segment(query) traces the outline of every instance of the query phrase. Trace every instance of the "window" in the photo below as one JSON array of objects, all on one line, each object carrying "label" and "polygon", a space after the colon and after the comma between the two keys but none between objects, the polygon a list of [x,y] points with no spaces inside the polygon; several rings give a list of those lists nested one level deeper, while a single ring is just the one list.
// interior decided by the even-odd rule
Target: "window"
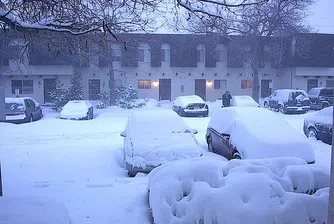
[{"label": "window", "polygon": [[199,45],[197,48],[197,62],[204,62],[205,60],[205,47],[203,45]]},{"label": "window", "polygon": [[308,91],[313,88],[318,86],[318,79],[308,79],[307,82],[307,91]]},{"label": "window", "polygon": [[227,80],[214,80],[214,89],[226,89],[227,85]]},{"label": "window", "polygon": [[252,88],[252,80],[241,80],[241,89],[245,89]]},{"label": "window", "polygon": [[123,79],[115,79],[115,86],[116,88],[123,87],[122,80]]},{"label": "window", "polygon": [[112,60],[115,61],[121,61],[121,55],[122,55],[120,46],[117,44],[113,44],[111,47],[111,52]]},{"label": "window", "polygon": [[334,87],[334,80],[326,80],[326,87]]},{"label": "window", "polygon": [[138,62],[151,62],[151,50],[149,45],[147,44],[140,44],[138,50]]},{"label": "window", "polygon": [[138,83],[138,89],[151,89],[151,80],[139,80]]},{"label": "window", "polygon": [[15,89],[19,89],[19,94],[32,94],[33,92],[33,80],[12,80],[12,94],[15,94]]},{"label": "window", "polygon": [[170,48],[168,44],[163,44],[161,48],[161,62],[165,62],[169,63],[170,61]]},{"label": "window", "polygon": [[219,45],[216,50],[216,62],[226,62],[227,60],[227,53],[226,49],[224,45]]}]

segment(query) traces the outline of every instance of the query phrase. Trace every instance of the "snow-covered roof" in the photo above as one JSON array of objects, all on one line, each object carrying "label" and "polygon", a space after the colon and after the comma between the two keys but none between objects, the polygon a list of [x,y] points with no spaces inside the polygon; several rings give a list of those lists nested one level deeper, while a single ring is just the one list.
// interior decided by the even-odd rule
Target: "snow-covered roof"
[{"label": "snow-covered roof", "polygon": [[315,160],[312,145],[307,140],[305,136],[294,129],[282,118],[278,116],[273,112],[264,108],[252,107],[231,107],[229,108],[220,108],[214,112],[210,121],[209,125],[220,133],[229,134],[232,145],[235,146],[242,155],[242,158],[249,159],[264,158],[281,156],[286,157],[294,156],[302,158],[308,162],[312,162]]},{"label": "snow-covered roof", "polygon": [[6,97],[5,99],[5,103],[22,104],[24,105],[24,99],[26,98],[10,98]]},{"label": "snow-covered roof", "polygon": [[187,96],[183,96],[177,97],[175,101],[174,100],[174,105],[184,107],[186,107],[190,104],[197,103],[203,103],[203,104],[205,103],[203,99],[200,97],[196,95],[191,95]]},{"label": "snow-covered roof", "polygon": [[259,104],[257,103],[256,102],[251,96],[245,95],[241,95],[243,96],[233,96],[232,99],[232,103],[231,101],[232,106],[248,106],[259,107]]}]

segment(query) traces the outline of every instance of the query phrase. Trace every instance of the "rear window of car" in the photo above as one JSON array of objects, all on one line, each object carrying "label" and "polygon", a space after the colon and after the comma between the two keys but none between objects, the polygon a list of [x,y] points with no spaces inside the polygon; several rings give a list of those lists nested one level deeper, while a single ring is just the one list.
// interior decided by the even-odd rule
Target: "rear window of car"
[{"label": "rear window of car", "polygon": [[305,96],[307,95],[303,92],[301,91],[294,91],[296,92],[292,92],[290,93],[290,97],[293,101],[294,100],[300,95]]},{"label": "rear window of car", "polygon": [[318,88],[314,89],[316,88],[311,89],[308,93],[308,95],[314,96],[318,96],[320,92],[320,89]]},{"label": "rear window of car", "polygon": [[333,89],[322,89],[320,93],[321,96],[332,97],[333,97]]},{"label": "rear window of car", "polygon": [[5,103],[5,109],[10,110],[19,110],[24,109],[24,105],[21,103],[17,103],[11,102],[9,103]]}]

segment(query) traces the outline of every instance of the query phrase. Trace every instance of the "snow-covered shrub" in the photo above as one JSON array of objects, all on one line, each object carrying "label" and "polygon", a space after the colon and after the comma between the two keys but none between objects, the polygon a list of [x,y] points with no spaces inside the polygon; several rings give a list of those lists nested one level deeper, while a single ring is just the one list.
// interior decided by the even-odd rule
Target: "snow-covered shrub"
[{"label": "snow-covered shrub", "polygon": [[75,70],[70,80],[70,86],[68,92],[68,99],[71,100],[82,100],[83,98],[83,91],[82,80],[82,76],[81,72],[76,69]]},{"label": "snow-covered shrub", "polygon": [[97,105],[96,108],[101,109],[108,108],[106,107],[110,106],[110,94],[108,92],[104,91],[100,94],[99,93],[100,99],[100,100]]},{"label": "snow-covered shrub", "polygon": [[[283,158],[256,160],[242,160],[226,162],[210,157],[197,158],[173,162],[154,169],[149,175],[149,203],[155,223],[163,224],[184,223],[255,223],[259,224],[276,223],[292,223],[296,224],[315,223],[326,223],[327,219],[329,188],[329,171],[324,167],[313,165],[307,165],[301,159]],[[316,192],[312,195],[308,195],[311,189]]]},{"label": "snow-covered shrub", "polygon": [[68,98],[68,90],[63,88],[62,88],[64,84],[62,84],[57,78],[56,80],[56,88],[53,90],[49,92],[50,96],[51,99],[54,104],[55,108],[55,110],[59,110],[69,101]]},{"label": "snow-covered shrub", "polygon": [[130,109],[138,107],[137,103],[136,105],[137,94],[137,90],[132,86],[134,85],[129,85],[129,87],[128,88],[122,87],[117,87],[115,91],[115,99],[116,105],[122,108],[126,109]]}]

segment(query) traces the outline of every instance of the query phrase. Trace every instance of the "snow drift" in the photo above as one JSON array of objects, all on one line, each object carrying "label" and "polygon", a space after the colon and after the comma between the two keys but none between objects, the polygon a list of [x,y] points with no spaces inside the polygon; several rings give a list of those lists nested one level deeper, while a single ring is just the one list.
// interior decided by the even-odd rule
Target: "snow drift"
[{"label": "snow drift", "polygon": [[275,223],[292,223],[296,224],[315,223],[326,223],[327,218],[329,177],[329,172],[324,167],[313,165],[306,165],[302,159],[296,158],[280,158],[257,160],[223,162],[217,159],[204,157],[170,163],[153,170],[149,176],[149,202],[154,219],[154,223],[158,224],[171,223],[252,223],[262,224]]}]

